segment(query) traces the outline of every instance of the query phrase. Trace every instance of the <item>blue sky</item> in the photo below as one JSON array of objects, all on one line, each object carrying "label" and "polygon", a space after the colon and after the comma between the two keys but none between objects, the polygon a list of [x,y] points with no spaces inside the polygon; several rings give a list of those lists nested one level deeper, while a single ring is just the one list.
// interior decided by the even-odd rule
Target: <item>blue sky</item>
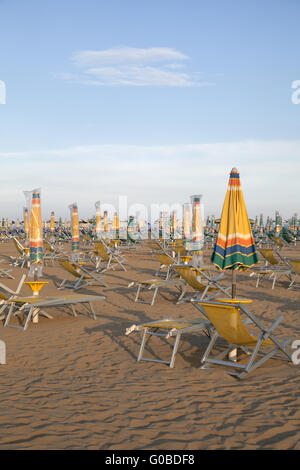
[{"label": "blue sky", "polygon": [[41,187],[44,218],[54,209],[58,217],[68,215],[68,205],[76,201],[83,217],[93,214],[95,201],[116,204],[119,195],[127,195],[129,203],[149,204],[154,203],[182,204],[189,201],[190,194],[203,193],[206,214],[220,215],[231,168],[239,168],[249,216],[253,217],[258,214],[273,215],[277,208],[285,218],[299,212],[300,105],[292,103],[292,83],[300,78],[299,53],[299,24],[300,4],[298,0],[216,1],[186,0],[84,0],[0,0],[0,79],[6,88],[6,104],[0,104],[0,157],[2,164],[0,217],[21,217],[25,199],[22,191]]}]

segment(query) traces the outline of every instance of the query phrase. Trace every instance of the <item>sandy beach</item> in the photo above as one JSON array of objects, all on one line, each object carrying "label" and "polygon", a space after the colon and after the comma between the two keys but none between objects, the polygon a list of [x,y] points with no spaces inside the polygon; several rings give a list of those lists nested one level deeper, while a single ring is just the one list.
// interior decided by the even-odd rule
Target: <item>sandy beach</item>
[{"label": "sandy beach", "polygon": [[[200,313],[189,303],[176,305],[177,289],[166,289],[160,291],[153,306],[134,302],[136,289],[126,287],[132,281],[152,278],[159,265],[147,244],[125,253],[128,271],[107,271],[104,276],[107,287],[91,286],[78,292],[104,295],[107,299],[95,303],[96,321],[83,313],[74,318],[66,308],[51,308],[52,320],[40,316],[38,325],[31,322],[26,331],[0,326],[0,339],[6,342],[7,365],[0,365],[0,449],[70,449],[137,450],[166,449],[170,450],[225,449],[300,449],[299,435],[300,423],[300,366],[271,359],[241,382],[225,373],[224,368],[200,369],[200,360],[209,339],[202,333],[187,335],[182,338],[173,370],[164,364],[137,361],[141,333],[125,334],[125,329],[134,324],[167,317],[180,318],[198,318]],[[278,280],[274,290],[270,280],[265,280],[256,288],[254,279],[246,272],[238,275],[238,294],[253,299],[251,310],[267,325],[280,314],[285,315],[275,332],[278,337],[300,339],[300,291],[287,290],[287,279]],[[57,292],[56,286],[65,277],[61,266],[44,266],[44,279],[50,282],[43,289],[43,295],[50,295]],[[154,338],[149,346],[154,356],[169,359],[171,348],[165,341]],[[9,255],[17,255],[13,245],[11,241],[0,244],[0,254],[4,261],[1,266],[9,267]],[[22,274],[29,269],[13,268],[14,279],[0,279],[7,286],[15,289]],[[300,257],[300,245],[283,249],[282,254]],[[230,285],[231,274],[226,272],[223,283]],[[23,286],[21,294],[30,295],[29,286]],[[211,250],[206,248],[205,259],[209,260]]]}]

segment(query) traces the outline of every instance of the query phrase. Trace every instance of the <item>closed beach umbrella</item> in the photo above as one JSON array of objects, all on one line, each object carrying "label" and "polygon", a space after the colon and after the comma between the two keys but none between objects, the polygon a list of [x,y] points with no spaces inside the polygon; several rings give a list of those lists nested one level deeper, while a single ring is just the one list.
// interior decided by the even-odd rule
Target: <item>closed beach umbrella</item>
[{"label": "closed beach umbrella", "polygon": [[171,218],[172,216],[171,223],[171,236],[174,240],[175,239],[176,233],[176,211],[172,211],[172,213]]},{"label": "closed beach umbrella", "polygon": [[24,229],[25,239],[28,240],[29,238],[29,219],[28,208],[25,207],[23,210],[24,222]]},{"label": "closed beach umbrella", "polygon": [[184,240],[190,240],[191,234],[191,204],[189,203],[184,203],[183,208],[183,236]]},{"label": "closed beach umbrella", "polygon": [[24,192],[26,198],[30,207],[29,230],[30,265],[29,277],[42,277],[43,255],[42,226],[42,221],[40,199],[40,189],[36,189],[32,191],[28,191]]},{"label": "closed beach umbrella", "polygon": [[113,217],[112,226],[113,235],[117,240],[119,237],[119,220],[117,212],[115,212]]},{"label": "closed beach umbrella", "polygon": [[103,213],[104,219],[104,232],[107,233],[109,232],[108,214],[107,211],[104,211],[104,215]]},{"label": "closed beach umbrella", "polygon": [[247,212],[241,187],[239,174],[236,168],[233,168],[230,174],[229,183],[223,207],[218,234],[212,255],[211,260],[219,269],[224,270],[229,269],[233,271],[232,284],[232,298],[236,298],[236,271],[241,270],[248,269],[259,261]]},{"label": "closed beach umbrella", "polygon": [[201,204],[202,195],[191,195],[192,211],[192,234],[191,232],[192,241],[189,245],[189,251],[191,251],[193,255],[192,261],[195,266],[199,265],[203,262],[202,253],[204,239]]},{"label": "closed beach umbrella", "polygon": [[263,214],[260,214],[259,230],[260,233],[263,233],[264,231],[263,216]]},{"label": "closed beach umbrella", "polygon": [[95,203],[96,213],[96,223],[95,228],[96,234],[96,238],[101,238],[101,216],[100,201],[98,201]]},{"label": "closed beach umbrella", "polygon": [[53,211],[51,212],[50,221],[50,231],[52,235],[55,231],[55,215]]},{"label": "closed beach umbrella", "polygon": [[71,218],[71,222],[72,244],[72,260],[74,261],[78,261],[79,255],[79,225],[78,212],[78,208],[77,203],[74,203],[69,206]]},{"label": "closed beach umbrella", "polygon": [[276,211],[275,220],[275,233],[278,234],[281,230],[282,229],[281,218],[279,214],[279,211]]}]

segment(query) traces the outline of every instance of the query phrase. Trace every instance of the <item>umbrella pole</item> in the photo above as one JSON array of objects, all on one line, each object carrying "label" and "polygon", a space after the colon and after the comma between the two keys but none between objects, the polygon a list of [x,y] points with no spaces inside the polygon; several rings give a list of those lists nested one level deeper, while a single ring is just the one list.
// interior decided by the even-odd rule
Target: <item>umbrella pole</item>
[{"label": "umbrella pole", "polygon": [[236,271],[237,270],[233,269],[232,274],[232,299],[235,299],[236,297]]},{"label": "umbrella pole", "polygon": [[[236,297],[236,277],[237,277],[235,268],[232,271],[232,299],[235,299]],[[229,360],[234,361],[232,362],[237,362],[237,348],[231,350],[228,355]]]}]

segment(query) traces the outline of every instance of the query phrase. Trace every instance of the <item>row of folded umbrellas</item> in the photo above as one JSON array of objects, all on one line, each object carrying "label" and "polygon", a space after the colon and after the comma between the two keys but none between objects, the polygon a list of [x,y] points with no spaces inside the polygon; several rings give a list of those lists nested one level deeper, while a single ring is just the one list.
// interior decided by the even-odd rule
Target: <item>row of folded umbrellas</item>
[{"label": "row of folded umbrellas", "polygon": [[[238,170],[233,168],[230,173],[228,186],[220,220],[208,220],[206,224],[206,232],[210,228],[212,232],[218,224],[216,237],[211,260],[221,270],[229,269],[233,271],[232,292],[234,298],[236,294],[236,271],[249,268],[259,261],[254,241],[253,230],[255,223],[249,219],[241,187],[240,176]],[[30,274],[43,264],[43,228],[40,199],[40,190],[25,191],[27,206],[24,210],[24,233],[28,237],[30,252]],[[191,196],[191,203],[184,204],[183,231],[183,237],[191,244],[190,249],[196,253],[202,250],[204,229],[202,221],[202,195]],[[120,227],[118,217],[116,212],[110,225],[106,213],[101,218],[100,202],[96,202],[95,233],[100,238],[110,230],[118,237]],[[80,228],[77,202],[69,205],[71,220],[70,226],[72,241],[72,253],[76,254],[79,250]],[[161,214],[158,225],[159,235],[164,232],[168,218]],[[276,213],[275,224],[272,228],[275,232],[280,232],[283,227],[282,218]],[[295,233],[299,228],[299,222],[295,213],[291,226]],[[54,213],[52,211],[50,223],[50,232],[55,232],[56,228]],[[134,230],[134,217],[130,217],[126,231]],[[176,223],[174,214],[170,225],[171,233],[175,234]],[[262,223],[257,225],[257,230],[262,227]],[[57,230],[62,229],[62,223]]]}]

